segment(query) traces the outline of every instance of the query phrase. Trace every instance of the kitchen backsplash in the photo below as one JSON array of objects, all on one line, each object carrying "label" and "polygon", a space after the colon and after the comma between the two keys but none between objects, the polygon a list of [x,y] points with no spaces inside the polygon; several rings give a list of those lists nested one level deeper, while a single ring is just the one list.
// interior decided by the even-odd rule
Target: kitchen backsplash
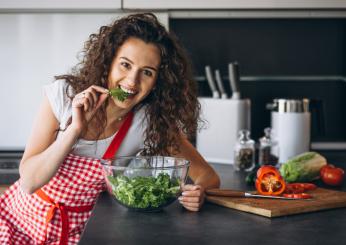
[{"label": "kitchen backsplash", "polygon": [[346,44],[345,39],[346,19],[171,19],[169,28],[174,31],[188,50],[193,62],[196,74],[204,74],[205,65],[220,69],[222,75],[227,72],[227,63],[236,60],[240,63],[241,74],[247,76],[333,76],[346,74]]},{"label": "kitchen backsplash", "polygon": [[253,137],[258,139],[263,133],[263,129],[270,125],[270,112],[266,108],[266,104],[270,102],[275,98],[311,98],[317,106],[312,109],[312,141],[346,141],[346,102],[345,98],[346,94],[346,44],[345,39],[346,19],[230,19],[172,19],[169,26],[177,35],[187,49],[194,65],[194,72],[199,85],[199,96],[212,96],[205,78],[205,66],[210,65],[214,70],[219,69],[223,79],[226,91],[231,94],[228,78],[228,63],[238,61],[240,68],[240,88],[243,97],[250,98],[252,103],[251,120],[252,118],[251,129]]},{"label": "kitchen backsplash", "polygon": [[[312,123],[311,131],[312,141],[346,141],[346,109],[346,82],[343,78],[323,77],[325,78],[304,77],[285,77],[241,77],[240,84],[243,98],[250,98],[252,106],[251,111],[251,129],[253,137],[258,138],[262,136],[264,128],[270,126],[270,111],[266,109],[266,105],[271,102],[276,98],[310,98],[314,104],[311,109],[312,111],[311,117]],[[207,83],[204,77],[199,77],[199,94],[203,97],[211,97],[211,93]],[[226,93],[231,94],[229,83],[226,77],[223,77]]]}]

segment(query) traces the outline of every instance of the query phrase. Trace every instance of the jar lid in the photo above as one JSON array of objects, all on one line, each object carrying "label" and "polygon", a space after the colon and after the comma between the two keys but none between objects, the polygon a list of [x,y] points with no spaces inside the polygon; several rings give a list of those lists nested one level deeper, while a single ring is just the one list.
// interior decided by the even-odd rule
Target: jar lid
[{"label": "jar lid", "polygon": [[274,139],[273,134],[274,134],[272,129],[269,127],[268,127],[264,129],[264,136],[259,139],[261,145],[267,145],[265,146],[272,145],[273,145],[277,143]]},{"label": "jar lid", "polygon": [[243,129],[239,131],[238,136],[239,134],[238,142],[241,144],[254,144],[254,139],[253,141],[250,137],[250,131],[246,129]]}]

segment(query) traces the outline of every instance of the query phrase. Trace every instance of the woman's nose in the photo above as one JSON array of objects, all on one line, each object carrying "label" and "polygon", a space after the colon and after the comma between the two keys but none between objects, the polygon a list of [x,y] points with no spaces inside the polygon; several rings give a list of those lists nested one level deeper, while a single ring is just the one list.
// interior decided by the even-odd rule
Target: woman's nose
[{"label": "woman's nose", "polygon": [[132,69],[134,70],[132,70],[127,74],[127,78],[126,78],[128,83],[132,85],[134,85],[139,82],[139,78],[140,72],[139,70]]}]

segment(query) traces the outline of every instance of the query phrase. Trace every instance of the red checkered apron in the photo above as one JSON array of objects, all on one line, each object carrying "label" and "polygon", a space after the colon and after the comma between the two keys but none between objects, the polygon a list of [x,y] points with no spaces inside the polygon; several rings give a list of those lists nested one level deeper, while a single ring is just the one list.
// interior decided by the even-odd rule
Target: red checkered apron
[{"label": "red checkered apron", "polygon": [[[102,171],[102,167],[99,159],[85,157],[69,154],[65,159],[55,176],[42,188],[31,195],[24,192],[20,189],[19,181],[15,182],[0,198],[0,244],[12,245],[41,244],[58,244],[62,245],[71,244],[77,244],[87,221],[96,202],[98,196],[105,188],[105,181]],[[131,124],[133,117],[132,111],[127,117],[102,158],[107,159],[114,157]]]}]

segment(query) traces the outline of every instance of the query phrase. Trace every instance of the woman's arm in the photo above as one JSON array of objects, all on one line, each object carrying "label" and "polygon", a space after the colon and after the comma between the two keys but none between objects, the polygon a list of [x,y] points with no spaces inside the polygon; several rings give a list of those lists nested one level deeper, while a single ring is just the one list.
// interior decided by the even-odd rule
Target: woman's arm
[{"label": "woman's arm", "polygon": [[98,86],[92,86],[80,93],[76,95],[72,102],[72,122],[57,140],[55,140],[57,131],[59,127],[59,123],[54,115],[47,96],[45,96],[37,116],[22,159],[19,167],[21,188],[26,192],[31,194],[44,185],[49,182],[51,178],[55,175],[64,159],[71,150],[77,139],[97,110],[104,102],[108,96],[108,90]]},{"label": "woman's arm", "polygon": [[192,144],[188,140],[185,136],[181,135],[179,154],[179,156],[184,158],[190,161],[189,175],[196,185],[201,185],[204,189],[211,188],[215,188],[220,186],[220,180],[218,175],[215,171],[205,160],[198,152]]},{"label": "woman's arm", "polygon": [[179,154],[176,156],[182,157],[190,161],[189,175],[194,182],[194,185],[186,185],[183,187],[183,191],[182,195],[179,199],[180,203],[187,209],[191,211],[198,211],[204,203],[204,190],[210,188],[215,188],[220,186],[220,178],[214,170],[204,159],[198,152],[185,136],[181,135],[180,139],[179,150]]},{"label": "woman's arm", "polygon": [[59,127],[59,123],[54,115],[47,97],[45,95],[37,115],[29,138],[19,167],[21,188],[27,193],[31,194],[44,185],[54,176],[63,160],[71,150],[79,135],[78,130],[69,126],[59,139],[55,141],[57,130]]}]

